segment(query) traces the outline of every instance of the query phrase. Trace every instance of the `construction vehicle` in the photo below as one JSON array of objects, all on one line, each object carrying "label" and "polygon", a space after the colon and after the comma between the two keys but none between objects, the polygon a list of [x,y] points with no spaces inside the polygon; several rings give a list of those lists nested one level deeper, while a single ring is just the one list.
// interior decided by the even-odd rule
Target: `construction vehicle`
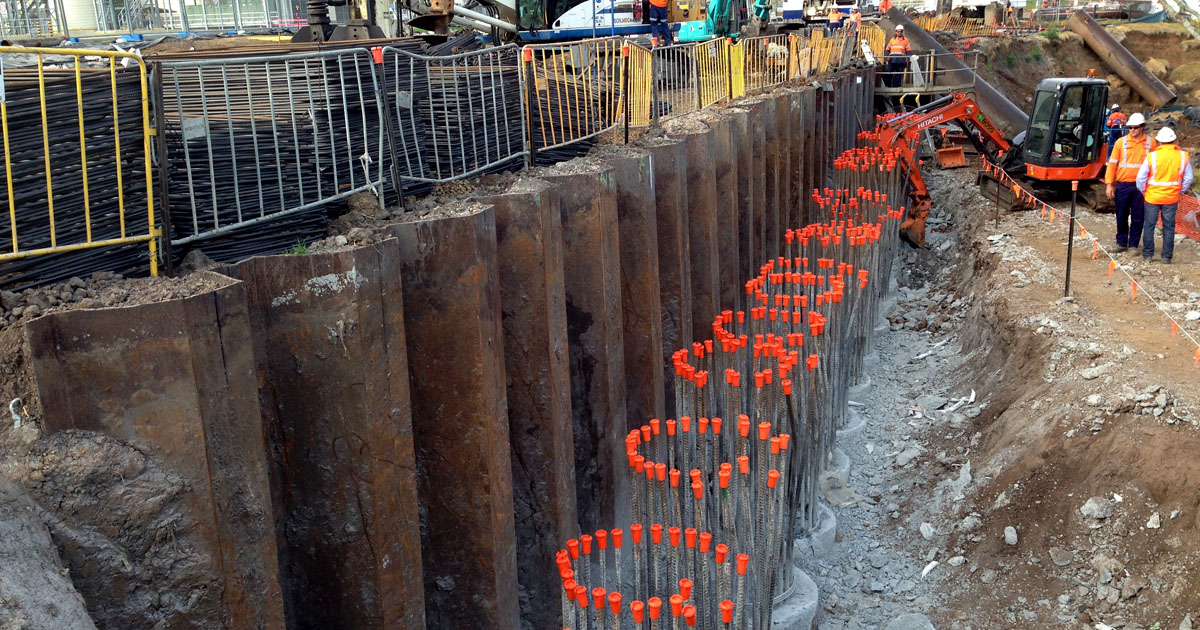
[{"label": "construction vehicle", "polygon": [[[1071,188],[1071,181],[1079,182],[1079,197],[1084,204],[1093,208],[1102,208],[1107,202],[1100,180],[1108,157],[1103,125],[1108,93],[1108,82],[1093,78],[1044,79],[1037,87],[1028,128],[1010,141],[989,119],[969,93],[957,92],[885,121],[879,130],[879,147],[897,150],[903,167],[910,175],[910,209],[902,228],[903,238],[915,247],[924,244],[925,221],[931,206],[930,196],[920,171],[917,147],[921,134],[937,126],[953,123],[960,127],[980,154],[1039,196],[1060,197]],[[985,197],[1010,210],[1025,208],[1022,198],[986,170],[980,170],[977,180]]]},{"label": "construction vehicle", "polygon": [[843,14],[843,20],[847,19],[851,12],[858,4],[858,0],[785,0],[780,7],[780,17],[784,25],[791,25],[800,26],[827,23],[830,10],[835,8]]},{"label": "construction vehicle", "polygon": [[[402,0],[404,8],[418,15],[407,22],[410,26],[442,34],[447,33],[450,24],[476,30],[503,41],[547,42],[567,41],[593,37],[650,35],[648,2],[641,0],[537,0],[434,0]],[[702,0],[670,0],[668,4],[669,25],[673,31],[678,30],[680,23],[705,20],[707,4]]]}]

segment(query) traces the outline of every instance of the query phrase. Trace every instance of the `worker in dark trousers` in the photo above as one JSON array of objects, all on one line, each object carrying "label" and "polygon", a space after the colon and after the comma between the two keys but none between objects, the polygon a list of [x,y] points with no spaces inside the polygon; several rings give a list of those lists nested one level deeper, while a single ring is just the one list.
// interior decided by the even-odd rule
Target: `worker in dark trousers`
[{"label": "worker in dark trousers", "polygon": [[1126,128],[1126,117],[1119,104],[1113,104],[1110,108],[1105,124],[1108,134],[1108,150],[1111,155],[1116,141],[1125,134]]},{"label": "worker in dark trousers", "polygon": [[895,31],[895,36],[890,40],[885,48],[886,70],[884,77],[884,83],[886,87],[901,87],[903,75],[908,63],[908,56],[911,51],[911,46],[904,34],[904,25],[897,25]]},{"label": "worker in dark trousers", "polygon": [[829,12],[827,15],[827,22],[828,30],[830,35],[834,34],[837,30],[841,28],[843,19],[843,14],[835,6],[830,8]]},{"label": "worker in dark trousers", "polygon": [[1116,230],[1116,251],[1124,251],[1129,247],[1138,247],[1142,240],[1144,217],[1144,199],[1136,184],[1139,171],[1147,156],[1155,147],[1154,143],[1144,130],[1145,124],[1144,115],[1135,112],[1127,121],[1128,135],[1117,140],[1109,157],[1105,179],[1107,197],[1115,200]]},{"label": "worker in dark trousers", "polygon": [[655,38],[658,46],[668,46],[672,44],[672,36],[668,20],[667,0],[650,0],[650,21],[652,38]]}]

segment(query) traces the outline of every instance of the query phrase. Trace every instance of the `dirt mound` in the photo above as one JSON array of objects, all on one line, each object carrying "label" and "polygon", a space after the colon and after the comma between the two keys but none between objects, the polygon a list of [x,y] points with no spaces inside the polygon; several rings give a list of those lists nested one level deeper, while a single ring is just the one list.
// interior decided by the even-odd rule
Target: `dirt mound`
[{"label": "dirt mound", "polygon": [[[1150,109],[1142,98],[1114,73],[1078,36],[1069,31],[1053,31],[1029,37],[997,38],[972,38],[944,42],[952,50],[979,50],[979,75],[991,83],[1018,106],[1027,112],[1031,109],[1033,93],[1040,80],[1053,77],[1086,77],[1091,69],[1110,80],[1110,100],[1121,104],[1127,113],[1140,112],[1148,115]],[[1200,86],[1200,72],[1191,69],[1191,64],[1200,65],[1195,59],[1195,48],[1200,45],[1177,24],[1129,24],[1110,28],[1110,32],[1136,57],[1146,63],[1150,72],[1175,84],[1180,106],[1200,104],[1195,92]],[[1200,141],[1200,134],[1180,129],[1180,145],[1193,150]]]},{"label": "dirt mound", "polygon": [[197,540],[194,526],[186,519],[184,507],[188,489],[183,479],[163,467],[135,445],[90,432],[65,431],[43,439],[36,425],[28,422],[19,427],[0,428],[0,474],[24,488],[31,499],[44,509],[42,515],[77,591],[82,595],[92,618],[100,628],[222,628],[220,609],[221,590],[207,541]]},{"label": "dirt mound", "polygon": [[[971,445],[957,438],[933,443],[928,452],[960,453],[968,445],[974,481],[966,495],[935,528],[950,533],[944,554],[962,558],[963,577],[944,583],[945,605],[938,620],[951,628],[1093,627],[1097,622],[1125,628],[1177,628],[1186,614],[1200,609],[1200,501],[1193,490],[1200,479],[1200,410],[1187,343],[1172,341],[1161,313],[1142,299],[1132,304],[1122,284],[1107,280],[1104,263],[1077,258],[1071,300],[1062,300],[1063,234],[1031,213],[1008,214],[995,224],[982,199],[970,189],[969,173],[929,173],[935,205],[952,204],[954,225],[967,252],[966,262],[940,280],[948,286],[971,286],[977,292],[961,333],[963,351],[970,353],[966,366],[956,371],[959,391],[976,390],[989,405],[970,421]],[[1176,274],[1148,267],[1132,269],[1143,289],[1185,309],[1200,309],[1200,289],[1185,269]],[[1088,213],[1084,219],[1107,244],[1113,228]],[[912,501],[927,502],[938,490],[928,485]],[[1018,533],[1018,544],[1007,543],[1003,532],[1009,526]],[[1200,248],[1183,242],[1194,265]]]},{"label": "dirt mound", "polygon": [[0,476],[0,558],[4,558],[4,569],[0,573],[0,628],[55,628],[61,630],[94,630],[95,626],[86,611],[84,603],[66,576],[49,534],[39,515],[41,509],[29,499],[19,487]]},{"label": "dirt mound", "polygon": [[1145,64],[1146,69],[1152,74],[1161,79],[1165,80],[1170,73],[1170,67],[1167,62],[1161,59],[1153,58],[1148,61]]},{"label": "dirt mound", "polygon": [[1171,82],[1176,85],[1180,92],[1189,92],[1200,87],[1200,61],[1191,61],[1181,65],[1171,72],[1170,77]]}]

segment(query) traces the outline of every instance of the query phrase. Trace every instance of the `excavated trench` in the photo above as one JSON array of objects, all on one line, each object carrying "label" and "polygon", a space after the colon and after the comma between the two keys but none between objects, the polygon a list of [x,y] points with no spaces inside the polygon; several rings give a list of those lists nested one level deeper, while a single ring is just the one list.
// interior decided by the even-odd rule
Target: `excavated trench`
[{"label": "excavated trench", "polygon": [[[882,627],[902,614],[923,613],[939,628],[1091,627],[1187,628],[1197,613],[1194,541],[1198,532],[1195,499],[1184,490],[1199,472],[1188,452],[1197,446],[1197,400],[1185,384],[1190,363],[1176,369],[1155,358],[1163,345],[1144,345],[1137,303],[1126,308],[1116,329],[1091,294],[1096,285],[1114,293],[1101,264],[1076,263],[1076,299],[1061,300],[1063,234],[1045,251],[1037,246],[1048,229],[1033,213],[1002,215],[999,219],[970,186],[970,173],[932,171],[927,175],[935,201],[929,251],[902,254],[896,304],[885,313],[891,329],[878,338],[879,355],[867,373],[871,384],[851,400],[866,420],[863,429],[838,441],[851,460],[847,490],[834,483],[825,495],[838,518],[837,542],[816,559],[812,571],[822,592],[821,630]],[[1192,284],[1174,285],[1177,296],[1194,305],[1200,297]],[[925,620],[908,617],[901,628],[924,627]],[[1139,275],[1139,280],[1158,291],[1157,276]]]}]

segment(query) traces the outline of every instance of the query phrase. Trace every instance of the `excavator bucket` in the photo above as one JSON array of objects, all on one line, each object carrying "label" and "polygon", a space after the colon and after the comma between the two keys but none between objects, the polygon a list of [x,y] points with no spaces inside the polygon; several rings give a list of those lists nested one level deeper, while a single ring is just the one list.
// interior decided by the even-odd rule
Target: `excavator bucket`
[{"label": "excavator bucket", "polygon": [[936,157],[939,168],[944,169],[959,168],[967,166],[967,162],[963,148],[959,146],[937,149]]}]

